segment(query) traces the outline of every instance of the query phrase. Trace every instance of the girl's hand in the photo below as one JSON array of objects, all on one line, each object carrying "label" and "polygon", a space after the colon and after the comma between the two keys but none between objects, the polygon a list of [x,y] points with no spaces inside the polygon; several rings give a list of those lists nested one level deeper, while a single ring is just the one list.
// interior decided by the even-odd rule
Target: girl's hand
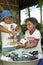
[{"label": "girl's hand", "polygon": [[27,50],[28,46],[28,42],[29,41],[25,42],[25,47]]},{"label": "girl's hand", "polygon": [[17,26],[15,30],[18,31],[16,32],[20,34],[22,30],[20,26]]},{"label": "girl's hand", "polygon": [[12,30],[11,33],[14,37],[17,33],[15,30]]},{"label": "girl's hand", "polygon": [[21,32],[21,27],[19,26],[17,26],[16,29],[12,29],[12,31],[9,31],[9,34],[13,34],[11,35],[14,36],[14,37],[19,35]]},{"label": "girl's hand", "polygon": [[19,42],[17,42],[18,46],[23,47],[26,45]]},{"label": "girl's hand", "polygon": [[10,37],[7,38],[9,39],[14,39],[14,36],[10,36]]},{"label": "girl's hand", "polygon": [[25,46],[26,49],[28,49],[28,46]]}]

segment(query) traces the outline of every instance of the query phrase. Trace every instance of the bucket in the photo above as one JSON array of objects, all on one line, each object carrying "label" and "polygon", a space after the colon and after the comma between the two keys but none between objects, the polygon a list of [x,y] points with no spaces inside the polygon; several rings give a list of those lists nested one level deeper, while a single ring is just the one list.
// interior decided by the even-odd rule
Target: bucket
[{"label": "bucket", "polygon": [[40,59],[35,59],[37,60],[25,61],[15,61],[11,62],[7,61],[2,61],[2,64],[5,65],[37,65],[39,60]]}]

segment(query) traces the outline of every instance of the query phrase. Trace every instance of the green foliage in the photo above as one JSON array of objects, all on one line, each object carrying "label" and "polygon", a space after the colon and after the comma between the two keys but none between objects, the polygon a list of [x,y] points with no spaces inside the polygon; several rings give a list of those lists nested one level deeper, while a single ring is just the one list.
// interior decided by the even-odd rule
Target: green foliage
[{"label": "green foliage", "polygon": [[25,34],[26,29],[27,31],[26,24],[22,24],[21,26],[23,34]]},{"label": "green foliage", "polygon": [[38,8],[42,6],[43,4],[43,0],[39,0],[37,7]]},{"label": "green foliage", "polygon": [[0,40],[0,54],[2,50],[2,42]]}]

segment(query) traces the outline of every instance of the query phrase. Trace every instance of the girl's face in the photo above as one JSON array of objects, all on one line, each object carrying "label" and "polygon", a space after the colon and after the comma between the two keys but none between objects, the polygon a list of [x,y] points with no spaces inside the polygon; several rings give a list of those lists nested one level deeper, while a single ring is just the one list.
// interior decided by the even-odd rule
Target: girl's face
[{"label": "girl's face", "polygon": [[4,20],[5,23],[10,24],[12,20],[12,17],[8,16],[10,17],[6,17]]},{"label": "girl's face", "polygon": [[34,30],[36,26],[37,25],[35,25],[30,21],[28,21],[26,22],[27,28],[30,32],[34,31]]}]

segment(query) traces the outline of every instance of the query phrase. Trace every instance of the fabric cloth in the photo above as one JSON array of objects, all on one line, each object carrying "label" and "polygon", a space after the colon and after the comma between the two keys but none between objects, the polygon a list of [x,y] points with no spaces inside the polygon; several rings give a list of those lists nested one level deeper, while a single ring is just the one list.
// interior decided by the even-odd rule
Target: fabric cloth
[{"label": "fabric cloth", "polygon": [[43,65],[43,59],[40,59],[38,63],[38,65]]}]

